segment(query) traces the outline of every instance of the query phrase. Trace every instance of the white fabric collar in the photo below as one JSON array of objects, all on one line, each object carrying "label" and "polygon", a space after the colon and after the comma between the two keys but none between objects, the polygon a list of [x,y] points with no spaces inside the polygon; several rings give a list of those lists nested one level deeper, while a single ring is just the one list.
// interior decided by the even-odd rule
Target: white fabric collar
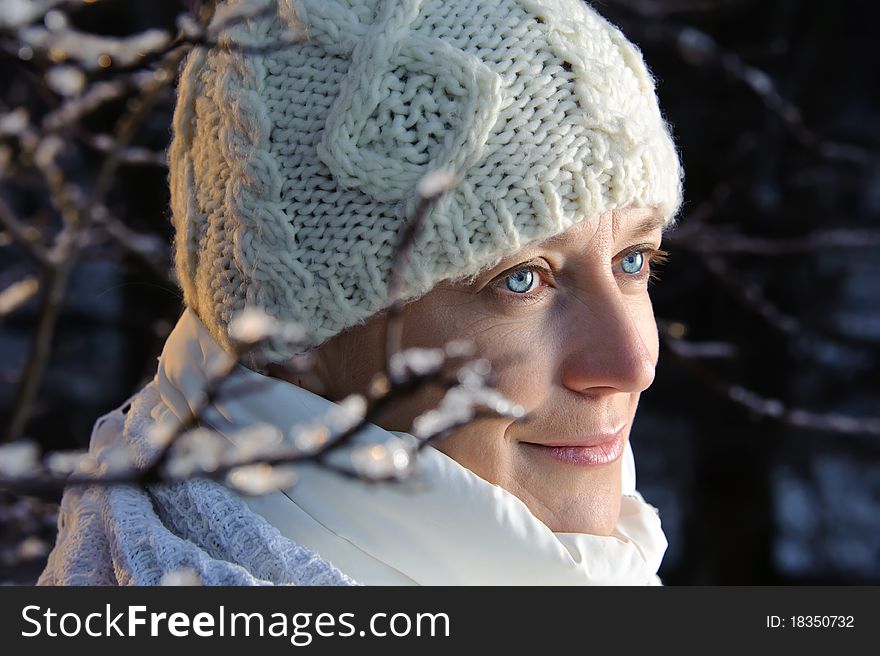
[{"label": "white fabric collar", "polygon": [[[419,453],[419,475],[413,482],[372,484],[344,477],[314,465],[300,465],[298,481],[293,487],[261,497],[243,497],[252,510],[262,515],[288,538],[311,549],[362,584],[439,585],[660,585],[656,574],[668,544],[656,508],[645,502],[635,488],[635,466],[628,441],[623,461],[623,492],[619,522],[611,536],[554,532],[532,514],[522,501],[496,484],[489,483],[430,445]],[[239,391],[231,398],[225,398],[204,414],[207,423],[232,440],[236,431],[255,424],[273,424],[286,435],[292,426],[322,416],[337,404],[285,381],[264,376],[238,365],[229,384]],[[183,419],[204,388],[209,364],[223,351],[194,313],[188,307],[167,339],[156,374],[163,403],[179,419]],[[372,423],[357,441],[385,441],[390,433]]]}]

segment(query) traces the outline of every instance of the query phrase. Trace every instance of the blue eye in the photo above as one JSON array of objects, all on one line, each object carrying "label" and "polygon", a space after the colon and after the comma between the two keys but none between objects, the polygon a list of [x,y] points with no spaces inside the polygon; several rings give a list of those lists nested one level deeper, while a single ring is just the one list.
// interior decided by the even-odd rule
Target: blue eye
[{"label": "blue eye", "polygon": [[530,291],[534,281],[535,275],[533,271],[527,269],[518,271],[506,277],[506,286],[510,291],[518,293],[524,293]]},{"label": "blue eye", "polygon": [[621,265],[624,272],[631,274],[636,274],[640,272],[644,264],[644,254],[640,251],[634,251],[623,258]]}]

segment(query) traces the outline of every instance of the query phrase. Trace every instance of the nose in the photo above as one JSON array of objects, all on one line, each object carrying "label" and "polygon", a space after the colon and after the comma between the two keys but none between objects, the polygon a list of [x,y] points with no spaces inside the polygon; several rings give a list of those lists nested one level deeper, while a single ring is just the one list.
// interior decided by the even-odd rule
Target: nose
[{"label": "nose", "polygon": [[[656,352],[657,330],[650,304],[637,306],[623,295],[616,284],[610,284],[608,290],[571,304],[568,322],[569,338],[562,366],[562,383],[567,387],[580,393],[600,394],[604,392],[639,393],[650,387],[654,379],[657,359]],[[645,340],[654,340],[654,349],[649,348]]]}]

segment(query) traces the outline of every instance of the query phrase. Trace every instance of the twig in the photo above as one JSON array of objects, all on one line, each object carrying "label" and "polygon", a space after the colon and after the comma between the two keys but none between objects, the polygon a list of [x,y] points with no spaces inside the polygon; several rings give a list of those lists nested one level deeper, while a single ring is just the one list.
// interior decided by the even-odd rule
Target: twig
[{"label": "twig", "polygon": [[139,101],[120,119],[116,132],[116,147],[104,159],[92,191],[85,205],[80,208],[69,198],[60,169],[48,172],[47,179],[66,224],[50,256],[55,265],[46,271],[43,282],[44,294],[30,352],[24,369],[7,436],[8,442],[17,439],[23,431],[48,361],[55,327],[69,276],[78,258],[81,241],[92,220],[94,211],[102,202],[109,189],[123,150],[127,146],[163,88],[172,82],[185,52],[182,48],[168,56],[154,76],[152,86],[147,88]]},{"label": "twig", "polygon": [[[167,154],[163,151],[153,151],[147,148],[132,146],[123,150],[119,157],[120,163],[128,165],[143,165],[163,168],[167,167]],[[106,153],[112,151],[115,147],[114,138],[105,134],[91,134],[79,131],[78,136],[84,143],[98,151]]]},{"label": "twig", "polygon": [[778,117],[791,135],[802,145],[826,159],[866,165],[873,161],[874,156],[868,149],[858,145],[833,142],[822,139],[804,123],[802,110],[782,94],[771,76],[761,69],[746,63],[740,55],[722,48],[709,34],[691,26],[675,25],[658,3],[636,2],[625,2],[629,9],[639,16],[646,23],[637,27],[650,40],[674,45],[677,53],[683,61],[693,66],[716,66],[745,85],[760,98],[764,105]]},{"label": "twig", "polygon": [[155,235],[138,233],[132,230],[121,221],[110,214],[105,207],[101,206],[95,212],[95,224],[103,230],[106,235],[125,250],[131,253],[147,265],[158,277],[164,281],[173,283],[167,264],[169,262],[168,251],[166,243]]},{"label": "twig", "polygon": [[[97,485],[101,486],[128,485],[144,486],[159,483],[176,483],[195,478],[223,480],[227,474],[239,468],[257,464],[275,466],[314,462],[335,471],[351,474],[327,460],[329,453],[343,447],[370,424],[387,405],[430,384],[448,388],[458,384],[457,380],[445,378],[443,369],[433,373],[415,376],[393,385],[371,403],[364,417],[351,427],[332,437],[316,451],[291,451],[277,456],[256,454],[252,457],[225,463],[210,471],[195,471],[179,477],[169,474],[164,468],[171,457],[173,445],[189,431],[197,427],[203,421],[203,413],[216,399],[222,385],[238,364],[232,357],[228,366],[210,381],[196,407],[184,421],[178,422],[152,461],[144,468],[100,475],[74,474],[65,477],[43,474],[26,479],[0,479],[0,488],[14,493],[47,496],[74,485]],[[475,416],[498,416],[494,411],[481,411]],[[437,434],[437,439],[449,433],[457,424]]]},{"label": "twig", "polygon": [[756,313],[777,330],[787,335],[796,335],[804,332],[802,325],[797,319],[783,312],[774,304],[767,299],[758,285],[744,282],[730,272],[726,263],[720,256],[705,255],[701,259],[708,270],[745,305]]},{"label": "twig", "polygon": [[39,240],[34,238],[29,229],[19,221],[11,209],[1,197],[0,199],[0,222],[9,231],[13,238],[23,246],[31,257],[33,257],[42,268],[47,270],[53,266],[48,252]]},{"label": "twig", "polygon": [[392,302],[386,311],[385,350],[384,358],[386,373],[391,379],[391,364],[393,356],[402,349],[402,313],[405,302],[399,296],[406,280],[407,270],[416,238],[429,212],[458,179],[450,173],[436,170],[425,175],[417,187],[418,200],[411,219],[406,225],[401,235],[391,267],[391,276],[388,289],[388,297]]},{"label": "twig", "polygon": [[838,249],[872,248],[880,246],[880,230],[862,229],[846,229],[820,230],[801,237],[782,239],[773,239],[726,233],[710,230],[702,226],[692,228],[690,222],[682,220],[682,227],[670,232],[666,238],[672,246],[703,253],[757,255],[789,255]]},{"label": "twig", "polygon": [[815,431],[823,431],[856,436],[880,436],[880,417],[855,417],[838,413],[819,413],[799,408],[789,407],[779,400],[765,397],[742,386],[721,379],[698,361],[690,357],[676,348],[676,338],[669,333],[669,326],[663,322],[658,322],[663,338],[662,343],[676,359],[697,378],[722,397],[763,417],[768,418],[793,426]]}]

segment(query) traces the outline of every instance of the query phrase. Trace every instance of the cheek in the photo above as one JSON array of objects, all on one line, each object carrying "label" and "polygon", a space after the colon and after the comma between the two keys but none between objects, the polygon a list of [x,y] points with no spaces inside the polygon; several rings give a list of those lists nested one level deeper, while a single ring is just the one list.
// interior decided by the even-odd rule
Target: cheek
[{"label": "cheek", "polygon": [[515,318],[483,313],[483,316],[472,316],[460,323],[460,328],[454,336],[473,340],[478,356],[488,359],[492,364],[492,385],[510,399],[528,410],[538,407],[552,387],[556,370],[555,359],[564,340],[553,317],[545,313]]},{"label": "cheek", "polygon": [[[553,359],[555,350],[549,340],[546,330],[532,330],[520,323],[514,328],[497,325],[478,334],[475,340],[479,354],[493,362],[493,386],[510,400],[520,405],[529,413],[544,405],[553,388]],[[512,419],[500,417],[482,419],[465,427],[438,445],[439,449],[486,480],[510,488],[511,480],[518,478],[515,453],[507,436]]]},{"label": "cheek", "polygon": [[[404,326],[404,346],[440,347],[453,338],[473,340],[478,355],[489,360],[493,367],[493,386],[511,400],[530,411],[540,406],[552,388],[554,362],[561,339],[549,316],[513,317],[500,315],[477,302],[459,303],[443,302],[435,298],[432,303],[415,303],[406,318]],[[510,464],[504,437],[511,420],[506,418],[486,418],[473,422],[434,445],[443,452],[488,480],[497,480]],[[439,403],[443,392],[423,393],[406,410],[407,419]]]},{"label": "cheek", "polygon": [[477,356],[490,359],[497,368],[500,357],[509,362],[519,344],[525,344],[529,338],[523,331],[522,323],[494,312],[479,298],[468,298],[459,293],[433,291],[406,308],[403,329],[403,343],[405,347],[442,347],[450,340],[463,339],[472,341],[476,345]]},{"label": "cheek", "polygon": [[553,387],[556,369],[555,362],[557,350],[555,341],[551,339],[547,331],[536,330],[527,336],[521,334],[515,344],[510,338],[501,338],[497,342],[487,345],[483,351],[488,359],[493,362],[494,386],[508,398],[522,406],[527,411],[531,411],[540,406]]}]

